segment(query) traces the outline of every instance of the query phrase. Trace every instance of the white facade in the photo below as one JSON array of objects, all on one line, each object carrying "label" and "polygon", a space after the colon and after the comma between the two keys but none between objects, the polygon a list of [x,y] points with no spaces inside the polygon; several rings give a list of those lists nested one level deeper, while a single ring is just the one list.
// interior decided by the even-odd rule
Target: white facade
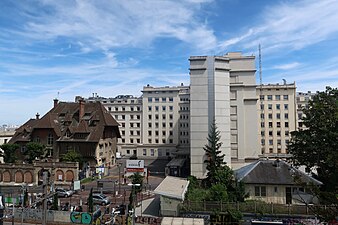
[{"label": "white facade", "polygon": [[303,110],[304,108],[308,108],[309,101],[313,100],[314,95],[316,95],[317,94],[310,91],[308,92],[297,92],[296,94],[297,112],[297,127],[298,129],[302,129],[306,127],[305,126],[303,123],[303,117],[305,116]]},{"label": "white facade", "polygon": [[291,136],[291,132],[296,130],[296,87],[295,83],[289,84],[283,83],[285,84],[272,84],[257,86],[257,95],[260,99],[260,101],[257,108],[261,143],[261,152],[262,156],[271,158],[278,157],[288,157],[287,152],[287,146]]},{"label": "white facade", "polygon": [[241,166],[248,160],[257,158],[259,147],[258,142],[256,108],[257,103],[255,77],[255,56],[243,56],[239,53],[230,53],[223,56],[196,56],[190,57],[190,78],[191,82],[190,89],[190,136],[191,174],[199,178],[203,178],[207,173],[204,162],[206,156],[203,148],[207,143],[207,139],[211,123],[215,120],[217,128],[220,132],[222,145],[220,149],[225,156],[224,161],[230,166],[234,168]]}]

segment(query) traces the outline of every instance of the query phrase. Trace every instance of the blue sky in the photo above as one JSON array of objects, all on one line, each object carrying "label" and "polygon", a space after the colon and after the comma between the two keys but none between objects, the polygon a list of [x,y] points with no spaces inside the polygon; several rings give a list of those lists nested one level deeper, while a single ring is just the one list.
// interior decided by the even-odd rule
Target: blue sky
[{"label": "blue sky", "polygon": [[189,55],[221,55],[233,51],[240,51],[245,54],[258,56],[258,43],[262,46],[263,83],[281,83],[283,78],[290,82],[296,81],[297,91],[311,91],[324,90],[326,86],[338,87],[338,81],[338,1],[334,0],[274,0],[185,0],[177,1],[155,0],[131,1],[109,0],[31,0],[23,1],[1,0],[0,5],[0,83],[0,124],[22,124],[38,112],[42,115],[52,108],[54,98],[58,97],[62,101],[74,101],[76,94],[87,98],[94,93],[106,97],[113,97],[119,94],[129,94],[140,96],[142,87],[148,84],[155,86],[189,84]]}]

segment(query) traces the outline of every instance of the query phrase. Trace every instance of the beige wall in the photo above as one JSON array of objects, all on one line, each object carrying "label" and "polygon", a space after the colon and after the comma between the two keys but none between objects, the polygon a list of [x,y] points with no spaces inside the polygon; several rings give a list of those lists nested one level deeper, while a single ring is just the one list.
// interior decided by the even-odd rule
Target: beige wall
[{"label": "beige wall", "polygon": [[179,214],[178,209],[178,205],[183,202],[182,201],[177,199],[169,198],[164,196],[160,196],[160,204],[161,216],[178,216]]}]

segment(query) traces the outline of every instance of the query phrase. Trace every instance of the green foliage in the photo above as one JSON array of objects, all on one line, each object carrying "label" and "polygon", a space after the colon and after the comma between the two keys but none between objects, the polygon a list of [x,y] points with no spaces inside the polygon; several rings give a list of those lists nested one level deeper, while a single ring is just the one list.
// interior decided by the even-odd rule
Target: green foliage
[{"label": "green foliage", "polygon": [[318,174],[316,178],[324,183],[323,190],[333,192],[338,189],[338,109],[338,89],[327,87],[326,91],[317,93],[309,103],[309,107],[303,110],[305,115],[303,122],[307,129],[292,132],[292,137],[287,150],[293,155],[293,163],[296,165],[305,165],[308,170],[316,169]]},{"label": "green foliage", "polygon": [[51,210],[58,210],[58,195],[55,193],[54,192],[53,199],[53,204],[51,208]]},{"label": "green foliage", "polygon": [[89,213],[93,213],[94,209],[93,196],[93,188],[91,188],[88,199],[87,198],[88,207],[88,211]]},{"label": "green foliage", "polygon": [[133,188],[137,191],[135,192],[140,192],[142,191],[143,183],[144,176],[140,175],[142,174],[138,172],[136,173],[132,174],[134,175],[129,176],[129,180],[130,178],[132,182],[132,184],[140,184],[140,186],[136,186]]},{"label": "green foliage", "polygon": [[222,184],[215,184],[210,187],[208,195],[206,200],[211,201],[224,201],[224,202],[228,201],[228,194],[226,186]]},{"label": "green foliage", "polygon": [[206,164],[206,168],[208,171],[207,176],[207,180],[206,184],[210,186],[219,182],[217,178],[218,174],[217,175],[219,168],[220,168],[225,165],[224,158],[225,154],[221,154],[221,150],[220,149],[222,145],[222,142],[220,142],[220,131],[217,130],[217,125],[216,127],[215,119],[211,125],[207,140],[208,140],[208,144],[206,144],[204,148],[207,158],[204,162]]},{"label": "green foliage", "polygon": [[[200,202],[206,200],[207,196],[209,196],[209,191],[207,189],[199,187],[195,187],[195,188],[188,189],[188,192],[186,194],[186,200]],[[190,188],[190,185],[189,186]]]},{"label": "green foliage", "polygon": [[4,144],[0,146],[0,148],[4,151],[2,155],[4,158],[4,162],[7,163],[16,163],[14,162],[18,159],[17,158],[15,151],[20,147],[18,144]]},{"label": "green foliage", "polygon": [[61,159],[61,161],[68,162],[80,162],[78,163],[82,162],[82,155],[78,152],[74,150],[71,150],[69,151],[64,155],[63,156]]},{"label": "green foliage", "polygon": [[26,144],[26,150],[23,154],[25,155],[28,162],[28,163],[32,163],[36,158],[43,158],[45,154],[45,146],[39,143],[35,142],[30,142]]}]

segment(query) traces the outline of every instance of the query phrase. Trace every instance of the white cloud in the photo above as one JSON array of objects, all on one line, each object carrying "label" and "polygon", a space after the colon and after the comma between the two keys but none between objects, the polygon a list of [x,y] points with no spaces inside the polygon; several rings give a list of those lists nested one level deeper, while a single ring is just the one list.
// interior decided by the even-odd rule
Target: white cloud
[{"label": "white cloud", "polygon": [[294,63],[283,64],[274,66],[273,69],[286,70],[288,70],[296,68],[300,66],[301,64],[297,62],[292,62]]},{"label": "white cloud", "polygon": [[321,1],[313,0],[304,0],[302,1],[289,1],[288,4],[282,3],[265,9],[261,17],[263,21],[259,21],[259,25],[253,26],[249,32],[242,34],[240,34],[236,37],[221,42],[221,46],[227,47],[226,46],[236,43],[246,49],[256,49],[259,43],[262,44],[265,53],[280,50],[290,51],[304,48],[310,45],[323,41],[333,35],[337,34],[338,30],[338,26],[336,26],[338,19],[338,2],[334,0],[325,0]]}]

